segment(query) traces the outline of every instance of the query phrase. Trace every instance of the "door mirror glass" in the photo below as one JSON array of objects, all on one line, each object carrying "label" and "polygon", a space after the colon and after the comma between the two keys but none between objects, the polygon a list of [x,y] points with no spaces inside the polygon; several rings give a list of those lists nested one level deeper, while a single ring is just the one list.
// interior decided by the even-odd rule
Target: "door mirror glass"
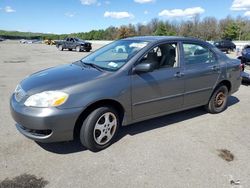
[{"label": "door mirror glass", "polygon": [[140,73],[152,72],[154,69],[151,63],[142,63],[137,65],[133,68],[133,72]]}]

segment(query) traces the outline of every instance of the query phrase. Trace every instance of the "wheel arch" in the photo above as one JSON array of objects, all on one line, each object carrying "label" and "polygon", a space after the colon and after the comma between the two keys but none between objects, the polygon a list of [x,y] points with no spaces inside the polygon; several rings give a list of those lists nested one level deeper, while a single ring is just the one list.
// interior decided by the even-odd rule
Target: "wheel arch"
[{"label": "wheel arch", "polygon": [[227,88],[229,93],[230,93],[232,86],[231,82],[228,80],[223,80],[219,82],[214,89],[215,90],[218,86],[225,85]]},{"label": "wheel arch", "polygon": [[100,107],[105,106],[110,106],[114,108],[118,112],[120,120],[120,122],[121,124],[124,116],[125,110],[121,103],[118,102],[118,101],[111,99],[104,99],[95,102],[91,104],[86,108],[84,109],[78,118],[74,126],[74,130],[73,134],[74,138],[78,138],[79,137],[79,133],[83,122],[92,111]]}]

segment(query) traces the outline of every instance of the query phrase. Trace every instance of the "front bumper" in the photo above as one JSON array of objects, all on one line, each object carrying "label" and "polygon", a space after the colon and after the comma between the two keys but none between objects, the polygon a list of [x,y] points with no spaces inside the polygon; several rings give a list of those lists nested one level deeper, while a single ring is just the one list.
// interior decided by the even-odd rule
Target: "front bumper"
[{"label": "front bumper", "polygon": [[53,108],[40,108],[28,107],[16,101],[13,94],[10,101],[10,106],[11,112],[13,119],[17,122],[16,126],[20,133],[29,138],[36,141],[43,142],[50,142],[67,141],[73,139],[74,131],[74,127],[76,122],[82,111],[82,108],[63,109]]},{"label": "front bumper", "polygon": [[85,50],[88,51],[92,50],[92,46],[90,45],[81,45],[81,50]]},{"label": "front bumper", "polygon": [[245,82],[250,83],[250,74],[246,72],[241,72],[242,81]]}]

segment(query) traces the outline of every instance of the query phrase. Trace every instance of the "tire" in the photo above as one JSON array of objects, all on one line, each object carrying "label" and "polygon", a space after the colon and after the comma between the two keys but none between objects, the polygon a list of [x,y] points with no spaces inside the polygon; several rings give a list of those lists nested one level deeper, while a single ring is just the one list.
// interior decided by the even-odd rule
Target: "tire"
[{"label": "tire", "polygon": [[214,91],[208,103],[205,107],[208,112],[214,114],[219,113],[223,111],[227,108],[228,94],[228,88],[224,85],[219,85]]},{"label": "tire", "polygon": [[72,49],[70,48],[67,50],[72,51]]},{"label": "tire", "polygon": [[247,62],[245,58],[243,56],[241,59],[241,63],[244,64],[248,63]]},{"label": "tire", "polygon": [[59,45],[58,48],[60,51],[63,51],[63,46],[61,45]]},{"label": "tire", "polygon": [[89,48],[87,51],[86,49],[86,52],[90,52]]},{"label": "tire", "polygon": [[81,52],[81,50],[80,46],[76,46],[76,50],[77,52]]},{"label": "tire", "polygon": [[80,140],[81,144],[91,151],[96,152],[104,149],[111,145],[118,131],[120,124],[120,119],[118,114],[117,111],[112,108],[113,107],[101,107],[96,109],[88,115],[88,116],[83,122],[82,126],[80,130]]}]

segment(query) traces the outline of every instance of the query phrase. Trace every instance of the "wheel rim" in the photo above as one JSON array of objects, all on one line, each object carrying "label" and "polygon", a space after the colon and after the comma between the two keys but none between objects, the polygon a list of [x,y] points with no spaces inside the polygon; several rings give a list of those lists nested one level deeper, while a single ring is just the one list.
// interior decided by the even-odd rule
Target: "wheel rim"
[{"label": "wheel rim", "polygon": [[226,96],[224,92],[220,91],[221,92],[218,92],[215,98],[215,102],[214,100],[215,104],[215,107],[219,108],[219,107],[223,106],[225,102]]},{"label": "wheel rim", "polygon": [[97,121],[95,125],[93,134],[95,142],[100,145],[103,145],[109,142],[113,137],[116,131],[117,125],[117,120],[116,116],[112,113],[110,112],[106,112],[108,113],[104,113]]}]

